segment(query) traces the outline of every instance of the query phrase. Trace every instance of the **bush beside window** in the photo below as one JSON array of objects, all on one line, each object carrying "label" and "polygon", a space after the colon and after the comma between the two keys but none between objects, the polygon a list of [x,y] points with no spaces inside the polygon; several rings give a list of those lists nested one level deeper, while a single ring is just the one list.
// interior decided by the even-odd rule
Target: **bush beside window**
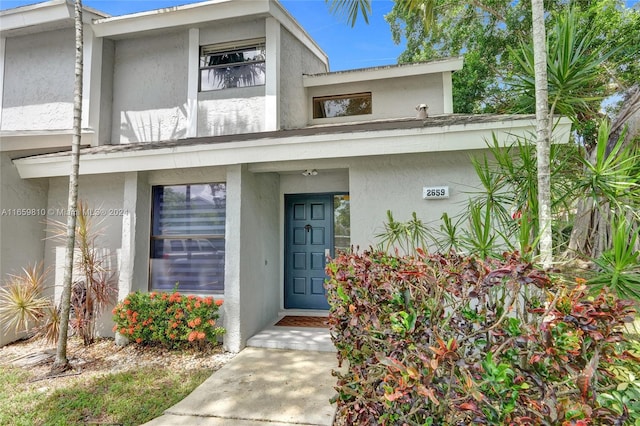
[{"label": "bush beside window", "polygon": [[218,310],[223,300],[214,300],[213,297],[185,296],[176,291],[172,293],[160,292],[143,293],[139,292],[131,293],[113,309],[114,331],[139,344],[160,344],[171,348],[189,345],[200,346],[208,342],[217,342],[219,336],[226,331],[222,328],[215,325],[219,315]]}]

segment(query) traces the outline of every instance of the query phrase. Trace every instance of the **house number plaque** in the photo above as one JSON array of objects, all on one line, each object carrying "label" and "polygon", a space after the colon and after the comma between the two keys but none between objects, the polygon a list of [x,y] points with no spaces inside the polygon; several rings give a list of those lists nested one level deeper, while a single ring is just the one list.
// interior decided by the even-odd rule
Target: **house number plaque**
[{"label": "house number plaque", "polygon": [[449,198],[449,186],[434,186],[432,187],[423,187],[423,199],[427,200],[428,199],[444,199]]}]

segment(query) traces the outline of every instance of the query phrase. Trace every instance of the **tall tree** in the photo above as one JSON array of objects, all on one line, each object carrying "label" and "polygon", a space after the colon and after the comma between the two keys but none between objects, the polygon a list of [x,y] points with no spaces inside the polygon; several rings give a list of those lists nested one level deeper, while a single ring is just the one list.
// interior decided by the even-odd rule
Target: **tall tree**
[{"label": "tall tree", "polygon": [[82,120],[83,63],[83,31],[82,4],[81,0],[74,1],[75,47],[75,72],[73,112],[73,125],[71,167],[69,178],[66,237],[66,249],[64,271],[63,286],[60,304],[60,325],[55,358],[51,373],[56,375],[71,368],[67,356],[67,342],[70,312],[70,303],[72,287],[72,278],[73,274],[76,221],[76,213],[78,194],[78,184]]},{"label": "tall tree", "polygon": [[544,16],[544,7],[543,0],[531,0],[532,14],[532,25],[535,77],[536,130],[537,173],[538,183],[538,198],[539,246],[540,262],[543,267],[549,268],[553,260],[553,249],[551,209],[550,160],[550,136],[548,94],[546,31]]}]

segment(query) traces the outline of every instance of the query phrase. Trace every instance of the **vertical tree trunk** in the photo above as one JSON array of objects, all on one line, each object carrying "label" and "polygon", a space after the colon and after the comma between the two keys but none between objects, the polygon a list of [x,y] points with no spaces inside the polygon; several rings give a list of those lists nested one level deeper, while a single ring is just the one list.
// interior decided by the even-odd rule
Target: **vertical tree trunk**
[{"label": "vertical tree trunk", "polygon": [[537,174],[538,186],[539,248],[540,262],[544,268],[549,268],[553,262],[552,253],[553,247],[551,221],[550,168],[550,144],[548,90],[547,67],[546,36],[544,17],[544,7],[543,0],[531,0],[533,25],[532,29],[534,56],[535,80],[536,118],[537,123],[536,128]]},{"label": "vertical tree trunk", "polygon": [[73,259],[75,242],[76,212],[78,193],[79,153],[81,138],[82,122],[83,60],[83,36],[82,5],[81,0],[75,0],[75,72],[73,118],[72,152],[71,159],[71,171],[69,177],[69,186],[67,210],[66,250],[62,296],[60,301],[61,307],[59,333],[55,359],[51,372],[56,373],[67,370],[70,366],[67,357],[67,341],[70,311],[70,304],[73,269]]}]

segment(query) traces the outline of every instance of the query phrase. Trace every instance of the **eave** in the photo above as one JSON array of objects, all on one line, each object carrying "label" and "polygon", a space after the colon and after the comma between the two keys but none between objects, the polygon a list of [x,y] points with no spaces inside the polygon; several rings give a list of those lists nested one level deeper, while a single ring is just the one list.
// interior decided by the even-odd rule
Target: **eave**
[{"label": "eave", "polygon": [[[466,121],[454,120],[445,125],[448,117],[444,116],[441,125],[430,125],[418,120],[402,120],[355,126],[320,127],[251,134],[189,139],[144,144],[103,146],[84,149],[81,156],[80,171],[82,175],[219,166],[238,164],[256,164],[283,161],[331,159],[386,155],[453,151],[485,149],[494,134],[501,145],[510,145],[519,137],[533,138],[536,120],[531,116],[502,116],[490,121]],[[23,158],[14,160],[21,178],[38,178],[68,175],[69,153],[58,153]],[[562,117],[554,132],[554,143],[564,143],[568,141],[571,124],[568,119]]]},{"label": "eave", "polygon": [[375,67],[317,74],[303,76],[303,83],[304,87],[311,87],[336,84],[349,83],[402,77],[406,77],[429,74],[456,71],[462,69],[463,65],[463,56],[440,59],[425,62]]}]

